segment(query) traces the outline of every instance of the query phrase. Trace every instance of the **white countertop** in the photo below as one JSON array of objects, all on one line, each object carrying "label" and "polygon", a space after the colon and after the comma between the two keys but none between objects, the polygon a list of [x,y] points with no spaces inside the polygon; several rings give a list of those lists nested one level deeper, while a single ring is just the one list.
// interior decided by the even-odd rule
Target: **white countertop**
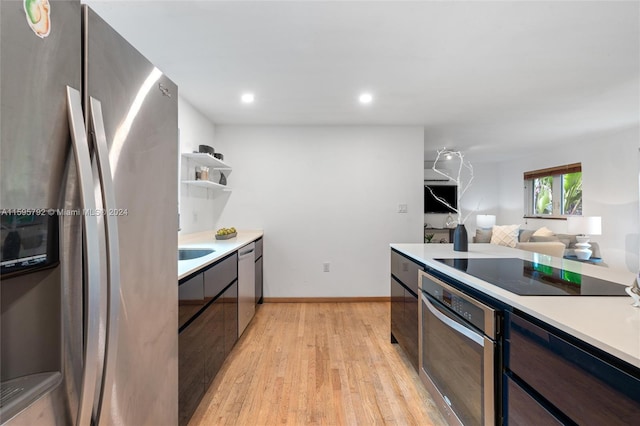
[{"label": "white countertop", "polygon": [[194,259],[178,261],[178,280],[179,280],[209,265],[244,246],[258,239],[263,236],[263,230],[238,231],[237,236],[226,240],[215,240],[215,230],[207,231],[183,235],[179,235],[178,242],[179,248],[197,248],[212,249],[215,251],[208,255]]},{"label": "white countertop", "polygon": [[391,244],[392,248],[399,251],[421,263],[439,270],[466,284],[578,338],[635,366],[640,368],[640,308],[633,308],[631,297],[571,296],[520,296],[433,260],[435,258],[459,258],[516,257],[574,272],[581,273],[627,286],[633,283],[635,275],[629,271],[614,270],[601,266],[593,265],[490,244],[469,244],[469,252],[455,252],[451,244]]}]

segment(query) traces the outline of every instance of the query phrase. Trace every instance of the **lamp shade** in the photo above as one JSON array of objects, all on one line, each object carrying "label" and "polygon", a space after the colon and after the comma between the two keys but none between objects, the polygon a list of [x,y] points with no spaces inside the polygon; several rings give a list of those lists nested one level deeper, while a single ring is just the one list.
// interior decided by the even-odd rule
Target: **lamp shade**
[{"label": "lamp shade", "polygon": [[601,226],[601,217],[596,217],[577,216],[573,217],[567,217],[567,231],[569,234],[592,235],[599,235],[602,233]]},{"label": "lamp shade", "polygon": [[496,216],[494,215],[477,215],[476,218],[476,223],[479,228],[486,229],[491,228],[495,225],[496,221]]}]

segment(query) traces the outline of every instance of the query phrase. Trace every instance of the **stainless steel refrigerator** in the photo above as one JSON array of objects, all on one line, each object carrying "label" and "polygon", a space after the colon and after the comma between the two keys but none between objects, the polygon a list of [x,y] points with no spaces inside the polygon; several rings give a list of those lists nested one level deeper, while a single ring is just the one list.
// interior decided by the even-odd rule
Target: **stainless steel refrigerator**
[{"label": "stainless steel refrigerator", "polygon": [[177,251],[178,161],[177,86],[90,9],[76,1],[1,1],[0,6],[0,199],[2,231],[0,243],[2,271],[0,279],[0,425],[176,425],[178,420]]}]

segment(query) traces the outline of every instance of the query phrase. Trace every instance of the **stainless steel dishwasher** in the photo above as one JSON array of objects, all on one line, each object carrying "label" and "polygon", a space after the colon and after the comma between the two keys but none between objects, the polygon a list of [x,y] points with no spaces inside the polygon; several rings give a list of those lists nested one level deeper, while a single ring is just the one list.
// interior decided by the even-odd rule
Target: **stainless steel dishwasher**
[{"label": "stainless steel dishwasher", "polygon": [[255,243],[253,242],[242,247],[238,251],[238,337],[240,337],[255,313]]}]

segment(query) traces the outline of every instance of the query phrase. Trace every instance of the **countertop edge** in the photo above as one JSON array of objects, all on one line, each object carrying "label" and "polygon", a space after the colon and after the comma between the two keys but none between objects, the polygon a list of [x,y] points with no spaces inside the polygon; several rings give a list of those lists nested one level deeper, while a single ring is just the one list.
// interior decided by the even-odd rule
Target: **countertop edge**
[{"label": "countertop edge", "polygon": [[204,248],[216,250],[212,254],[195,259],[190,260],[178,261],[178,281],[205,268],[246,245],[263,237],[264,233],[262,230],[254,230],[238,231],[237,236],[226,240],[215,240],[215,230],[201,232],[182,235],[178,236],[178,246],[181,248]]}]

